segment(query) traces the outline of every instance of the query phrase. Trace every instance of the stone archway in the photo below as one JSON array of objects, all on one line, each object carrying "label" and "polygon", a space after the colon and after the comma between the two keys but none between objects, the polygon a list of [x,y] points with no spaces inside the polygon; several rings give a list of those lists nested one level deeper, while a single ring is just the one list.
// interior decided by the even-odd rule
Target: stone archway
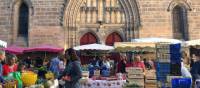
[{"label": "stone archway", "polygon": [[122,38],[118,33],[114,32],[110,34],[109,34],[107,38],[106,39],[105,44],[108,45],[113,46],[115,42],[122,42],[123,41]]},{"label": "stone archway", "polygon": [[[84,15],[81,14],[81,10],[87,10],[88,14],[91,10],[96,10],[98,13],[98,5],[88,6],[89,7],[84,7],[85,5],[87,6],[86,1],[89,1],[87,0],[67,0],[64,8],[64,13],[63,20],[61,21],[64,27],[65,33],[66,35],[65,40],[69,48],[75,45],[78,45],[74,43],[78,43],[78,34],[80,30],[79,30],[82,26],[81,20],[79,17]],[[140,24],[140,17],[138,8],[137,4],[139,3],[135,0],[116,0],[121,8],[115,7],[117,8],[107,7],[103,9],[107,11],[113,10],[118,11],[119,11],[124,14],[124,18],[123,31],[122,31],[124,35],[124,41],[130,41],[130,39],[139,37],[139,29],[138,31]],[[101,23],[99,25],[98,21],[97,23],[93,23],[95,24],[91,27],[95,27],[97,29],[100,27]],[[92,16],[90,15],[88,15],[88,17],[92,17],[97,14],[93,14]],[[85,29],[89,28],[88,27],[88,25],[84,25]],[[96,0],[99,1],[108,1],[106,0]],[[72,40],[77,42],[69,42]],[[108,19],[110,17],[112,17],[108,15]],[[100,20],[102,20],[102,18],[103,17],[98,17],[101,18]],[[88,18],[87,23],[88,21],[88,20],[92,20]],[[105,22],[103,21],[102,21],[103,23]],[[106,23],[105,23],[106,25],[108,24]],[[116,26],[116,24],[113,25]],[[92,0],[88,0],[90,1]],[[89,4],[91,5],[91,3]],[[103,5],[102,7],[104,7]]]},{"label": "stone archway", "polygon": [[85,34],[80,38],[80,45],[90,44],[95,43],[99,42],[98,41],[95,35],[89,32]]}]

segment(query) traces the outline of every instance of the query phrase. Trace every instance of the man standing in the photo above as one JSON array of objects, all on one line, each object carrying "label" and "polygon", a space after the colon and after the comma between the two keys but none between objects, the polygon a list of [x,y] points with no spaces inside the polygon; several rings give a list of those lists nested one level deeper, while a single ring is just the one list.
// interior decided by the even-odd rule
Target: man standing
[{"label": "man standing", "polygon": [[55,75],[56,79],[59,75],[59,65],[60,61],[57,55],[55,56],[54,57],[51,61],[50,64],[50,71],[52,71]]},{"label": "man standing", "polygon": [[0,51],[0,82],[4,82],[3,75],[2,77],[3,68],[1,67],[3,67],[1,63],[5,58],[5,52],[4,51]]},{"label": "man standing", "polygon": [[194,81],[198,79],[200,79],[200,67],[199,69],[200,65],[200,61],[198,56],[196,59],[196,61],[193,65],[191,69],[191,72],[193,80]]}]

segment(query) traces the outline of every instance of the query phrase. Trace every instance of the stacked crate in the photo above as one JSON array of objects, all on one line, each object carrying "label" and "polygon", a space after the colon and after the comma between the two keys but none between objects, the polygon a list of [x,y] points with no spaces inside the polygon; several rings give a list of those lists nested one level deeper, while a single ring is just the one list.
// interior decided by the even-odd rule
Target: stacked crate
[{"label": "stacked crate", "polygon": [[157,44],[156,45],[156,53],[157,57],[156,68],[157,81],[163,85],[165,85],[167,81],[166,78],[169,75],[176,75],[180,74],[180,69],[181,55],[180,51],[181,49],[181,45],[179,44],[175,44],[163,43],[159,43]]},{"label": "stacked crate", "polygon": [[166,43],[159,43],[157,44],[156,45],[156,52],[157,56],[156,54],[157,58],[157,61],[163,63],[170,63],[170,44]]},{"label": "stacked crate", "polygon": [[128,85],[133,85],[134,84],[139,86],[136,88],[144,88],[144,76],[143,69],[142,68],[134,67],[127,67],[126,70],[128,72],[127,77]]},{"label": "stacked crate", "polygon": [[146,73],[145,80],[145,88],[157,88],[157,83],[155,70],[150,70],[146,71],[147,75]]},{"label": "stacked crate", "polygon": [[165,63],[161,62],[163,63],[159,62],[156,62],[156,73],[157,81],[159,81],[164,83],[168,80],[165,80],[168,78],[166,78],[170,73],[170,63],[165,62],[167,63]]}]

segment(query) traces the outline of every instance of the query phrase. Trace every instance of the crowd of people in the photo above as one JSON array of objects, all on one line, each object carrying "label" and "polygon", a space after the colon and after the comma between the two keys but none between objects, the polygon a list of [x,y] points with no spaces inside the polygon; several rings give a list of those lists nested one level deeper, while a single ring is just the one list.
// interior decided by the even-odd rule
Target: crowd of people
[{"label": "crowd of people", "polygon": [[[64,84],[59,87],[60,88],[80,88],[79,79],[81,79],[82,75],[81,64],[79,57],[77,55],[75,50],[71,48],[70,48],[65,51],[65,56],[64,54],[63,58],[56,56],[52,59],[50,61],[45,59],[43,60],[38,57],[37,58],[34,63],[31,61],[30,57],[26,57],[28,58],[24,60],[17,60],[17,58],[16,56],[12,54],[6,55],[4,51],[0,51],[0,62],[1,60],[0,67],[0,81],[1,83],[5,83],[6,81],[4,77],[9,75],[10,73],[14,72],[18,72],[22,73],[28,71],[29,71],[34,68],[39,68],[37,73],[39,78],[44,78],[47,71],[51,71],[55,76],[56,79],[64,81]],[[40,68],[44,68],[45,69],[40,69]],[[24,86],[20,87],[22,88]]]},{"label": "crowd of people", "polygon": [[[55,78],[60,80],[59,82],[63,81],[65,83],[59,86],[59,88],[80,88],[79,80],[81,79],[82,75],[82,68],[80,59],[76,53],[75,49],[70,48],[65,51],[65,52],[64,56],[59,57],[61,56],[55,55],[51,60],[43,59],[37,57],[33,63],[30,58],[31,57],[28,57],[24,60],[18,60],[16,56],[12,54],[6,56],[4,51],[0,51],[0,82],[5,82],[3,76],[8,76],[9,74],[10,73],[19,71],[18,72],[22,73],[33,68],[38,68],[38,73],[37,73],[39,78],[45,78],[45,73],[46,75],[47,71],[51,71],[55,76]],[[120,60],[118,61],[113,61],[108,57],[105,55],[101,57],[94,57],[90,62],[88,67],[89,69],[90,73],[90,77],[94,76],[94,70],[100,70],[100,74],[103,76],[109,76],[111,73],[111,71],[114,71],[114,73],[127,73],[126,71],[126,67],[137,67],[141,68],[145,72],[146,70],[155,69],[155,62],[148,58],[143,58],[139,55],[134,55],[129,62],[127,58],[125,55],[120,55]],[[200,68],[199,70],[200,64],[200,59],[197,55],[192,55],[192,58],[190,62],[191,67],[189,71],[185,66],[184,64],[185,62],[184,58],[181,63],[181,70],[182,76],[187,77],[189,77],[193,79],[193,81],[200,79]],[[40,69],[40,68],[44,68],[45,69]],[[92,69],[93,71],[90,71]]]},{"label": "crowd of people", "polygon": [[127,73],[126,71],[126,67],[135,67],[142,68],[145,73],[145,69],[146,70],[156,69],[155,68],[154,62],[150,59],[148,59],[148,60],[144,58],[143,61],[140,55],[136,55],[132,57],[130,63],[128,60],[126,56],[121,54],[120,56],[120,60],[116,62],[115,60],[113,64],[112,60],[110,60],[110,58],[106,56],[105,55],[101,57],[96,57],[95,59],[95,57],[91,60],[89,66],[90,76],[91,78],[94,74],[94,70],[100,70],[101,75],[103,76],[107,76],[108,75],[104,75],[103,72],[104,70],[108,70],[110,74],[111,71],[114,71],[114,73]]}]

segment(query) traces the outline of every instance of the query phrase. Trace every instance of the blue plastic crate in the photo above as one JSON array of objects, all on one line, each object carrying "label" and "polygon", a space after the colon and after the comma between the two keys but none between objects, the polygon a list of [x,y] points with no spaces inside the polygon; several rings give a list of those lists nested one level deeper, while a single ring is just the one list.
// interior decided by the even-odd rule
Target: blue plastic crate
[{"label": "blue plastic crate", "polygon": [[163,63],[157,62],[156,65],[156,71],[159,72],[170,72],[170,63]]},{"label": "blue plastic crate", "polygon": [[172,84],[172,88],[191,88],[192,83],[192,79],[190,78],[174,78],[174,80],[173,78],[171,82]]},{"label": "blue plastic crate", "polygon": [[180,53],[181,49],[181,44],[170,44],[170,53]]},{"label": "blue plastic crate", "polygon": [[157,81],[166,82],[166,78],[167,80],[166,76],[157,76],[156,79],[157,77]]},{"label": "blue plastic crate", "polygon": [[181,61],[181,53],[172,53],[174,54],[170,54],[170,59],[171,63],[180,63]]},{"label": "blue plastic crate", "polygon": [[164,72],[165,71],[162,72],[156,71],[156,74],[159,75],[165,75],[170,74],[170,71],[166,72],[168,71]]},{"label": "blue plastic crate", "polygon": [[170,63],[157,62],[155,63],[156,67],[157,68],[161,68],[164,67],[162,68],[166,67],[170,67]]},{"label": "blue plastic crate", "polygon": [[161,73],[170,73],[170,68],[166,69],[156,69],[156,72]]}]

